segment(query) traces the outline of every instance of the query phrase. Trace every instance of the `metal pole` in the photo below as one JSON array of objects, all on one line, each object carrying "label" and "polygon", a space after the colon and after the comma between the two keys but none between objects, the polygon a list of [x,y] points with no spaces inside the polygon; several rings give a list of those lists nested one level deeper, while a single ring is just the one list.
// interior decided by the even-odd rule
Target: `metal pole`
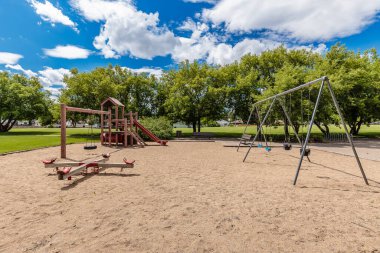
[{"label": "metal pole", "polygon": [[309,126],[305,140],[304,144],[303,144],[301,156],[299,162],[299,163],[294,180],[293,185],[296,185],[299,173],[302,163],[305,152],[305,150],[309,140],[315,116],[318,106],[322,92],[326,78],[324,78],[320,87],[318,95],[313,112],[312,117],[310,121]]},{"label": "metal pole", "polygon": [[[253,107],[250,113],[249,117],[247,121],[247,123],[244,130],[242,135],[243,135],[245,134],[249,123],[254,109],[256,107]],[[237,152],[238,152],[241,145],[242,139],[241,137],[237,150]]]},{"label": "metal pole", "polygon": [[252,142],[251,143],[249,148],[243,160],[244,163],[252,147],[254,142],[255,142],[258,135],[261,131],[262,127],[267,119],[268,116],[272,108],[272,107],[276,100],[276,98],[274,98],[264,118],[259,127],[258,131],[255,136]]},{"label": "metal pole", "polygon": [[280,97],[281,96],[291,93],[298,90],[309,86],[320,81],[326,80],[324,79],[326,78],[325,76],[307,83],[301,85],[283,92],[267,98],[259,101],[253,104],[253,106],[255,106],[269,100]]},{"label": "metal pole", "polygon": [[280,104],[288,121],[292,128],[297,139],[300,144],[301,146],[302,144],[302,143],[299,137],[293,124],[290,117],[287,112],[285,107],[281,101]]},{"label": "metal pole", "polygon": [[357,162],[364,180],[367,185],[369,185],[367,178],[361,163],[357,153],[351,136],[348,131],[347,127],[345,123],[343,115],[341,111],[338,103],[332,88],[330,83],[328,79],[326,77],[327,84],[329,90],[335,106],[337,111],[339,115],[346,134],[349,142],[351,146]]},{"label": "metal pole", "polygon": [[[261,133],[263,136],[264,140],[266,144],[266,147],[268,147],[268,145],[265,133],[264,134],[262,130]],[[258,117],[259,124],[261,124],[261,118],[258,110],[256,106],[256,110]]]}]

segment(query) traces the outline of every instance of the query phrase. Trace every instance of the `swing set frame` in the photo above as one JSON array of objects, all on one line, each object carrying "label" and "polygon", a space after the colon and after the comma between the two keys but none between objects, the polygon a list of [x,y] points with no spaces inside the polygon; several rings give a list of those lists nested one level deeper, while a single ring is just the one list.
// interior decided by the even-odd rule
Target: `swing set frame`
[{"label": "swing set frame", "polygon": [[[279,101],[281,107],[286,117],[294,131],[296,137],[302,148],[301,154],[293,182],[293,185],[296,185],[297,181],[300,171],[305,153],[310,137],[311,131],[313,126],[319,103],[322,93],[324,87],[327,86],[332,99],[336,110],[339,116],[348,140],[350,144],[365,183],[365,184],[369,185],[368,181],[360,160],[357,153],[351,136],[346,125],[343,115],[341,111],[330,82],[327,76],[323,76],[310,82],[300,85],[296,87],[267,98],[261,100],[253,104],[246,126],[244,130],[243,134],[245,134],[254,111],[259,105],[263,103],[268,101],[272,101],[262,121],[259,120],[259,127],[257,132],[252,142],[251,142],[243,160],[245,162],[259,134],[263,132],[263,127],[276,101]],[[320,82],[320,85],[318,95],[316,100],[308,127],[307,133],[303,144],[295,130],[294,126],[291,121],[284,104],[279,98],[285,95],[310,86]],[[240,140],[237,152],[241,146],[242,140]]]}]

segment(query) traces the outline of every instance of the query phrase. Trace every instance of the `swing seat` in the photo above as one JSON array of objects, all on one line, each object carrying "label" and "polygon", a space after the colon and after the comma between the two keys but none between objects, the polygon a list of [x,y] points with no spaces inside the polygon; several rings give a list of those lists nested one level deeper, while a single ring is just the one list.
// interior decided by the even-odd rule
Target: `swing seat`
[{"label": "swing seat", "polygon": [[283,143],[283,146],[285,150],[291,150],[292,149],[292,145],[289,143]]},{"label": "swing seat", "polygon": [[258,148],[262,148],[263,147],[261,143],[259,143],[258,146]]},{"label": "swing seat", "polygon": [[271,151],[271,147],[265,147],[265,149],[268,153],[269,152]]},{"label": "swing seat", "polygon": [[[309,156],[311,151],[310,148],[306,148],[305,151],[305,155],[304,153],[305,156]],[[300,155],[302,155],[302,148],[300,148]]]},{"label": "swing seat", "polygon": [[97,149],[97,145],[89,145],[82,147],[86,150],[92,150]]}]

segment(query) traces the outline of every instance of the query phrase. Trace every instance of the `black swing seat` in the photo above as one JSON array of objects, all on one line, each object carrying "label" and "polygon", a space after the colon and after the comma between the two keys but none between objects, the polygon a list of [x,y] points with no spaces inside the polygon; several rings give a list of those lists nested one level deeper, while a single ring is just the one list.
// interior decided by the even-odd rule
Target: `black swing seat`
[{"label": "black swing seat", "polygon": [[[310,148],[306,148],[305,151],[305,155],[304,153],[305,156],[309,156],[311,151]],[[300,148],[300,155],[302,155],[302,148]]]},{"label": "black swing seat", "polygon": [[83,147],[85,150],[92,150],[97,149],[97,145],[87,145]]},{"label": "black swing seat", "polygon": [[292,149],[292,145],[289,143],[283,143],[283,146],[285,150],[291,150]]}]

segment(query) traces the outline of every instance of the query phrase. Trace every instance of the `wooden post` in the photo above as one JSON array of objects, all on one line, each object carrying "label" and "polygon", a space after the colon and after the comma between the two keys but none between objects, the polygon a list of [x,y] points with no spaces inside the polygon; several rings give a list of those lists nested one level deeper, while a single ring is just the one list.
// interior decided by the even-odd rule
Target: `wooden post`
[{"label": "wooden post", "polygon": [[132,134],[133,130],[133,116],[132,112],[129,112],[130,124],[130,129],[131,133],[130,138],[130,143],[133,147],[133,138]]},{"label": "wooden post", "polygon": [[[135,116],[136,122],[138,119],[138,111],[137,113],[136,111]],[[135,126],[135,130],[137,134],[138,129],[136,124]]]},{"label": "wooden post", "polygon": [[124,147],[127,147],[128,145],[128,136],[127,125],[127,121],[128,121],[125,117],[124,120]]},{"label": "wooden post", "polygon": [[61,158],[66,158],[66,105],[62,103],[61,106]]},{"label": "wooden post", "polygon": [[118,122],[118,107],[116,104],[115,109],[115,125],[116,131],[115,135],[116,141],[116,146],[118,146],[118,139],[119,141],[118,136],[119,136],[118,131],[119,131],[118,126],[119,125]]},{"label": "wooden post", "polygon": [[108,135],[109,141],[108,139],[109,143],[109,146],[112,146],[111,143],[112,145],[111,141],[112,137],[111,139],[112,129],[112,111],[110,106],[108,109],[108,131],[109,137]]},{"label": "wooden post", "polygon": [[[105,115],[101,114],[101,120],[100,124],[101,130],[101,137],[100,135],[101,145],[105,144],[104,143],[103,136],[104,130],[103,132],[104,124],[104,116]],[[101,105],[101,111],[103,111],[103,105]]]}]

